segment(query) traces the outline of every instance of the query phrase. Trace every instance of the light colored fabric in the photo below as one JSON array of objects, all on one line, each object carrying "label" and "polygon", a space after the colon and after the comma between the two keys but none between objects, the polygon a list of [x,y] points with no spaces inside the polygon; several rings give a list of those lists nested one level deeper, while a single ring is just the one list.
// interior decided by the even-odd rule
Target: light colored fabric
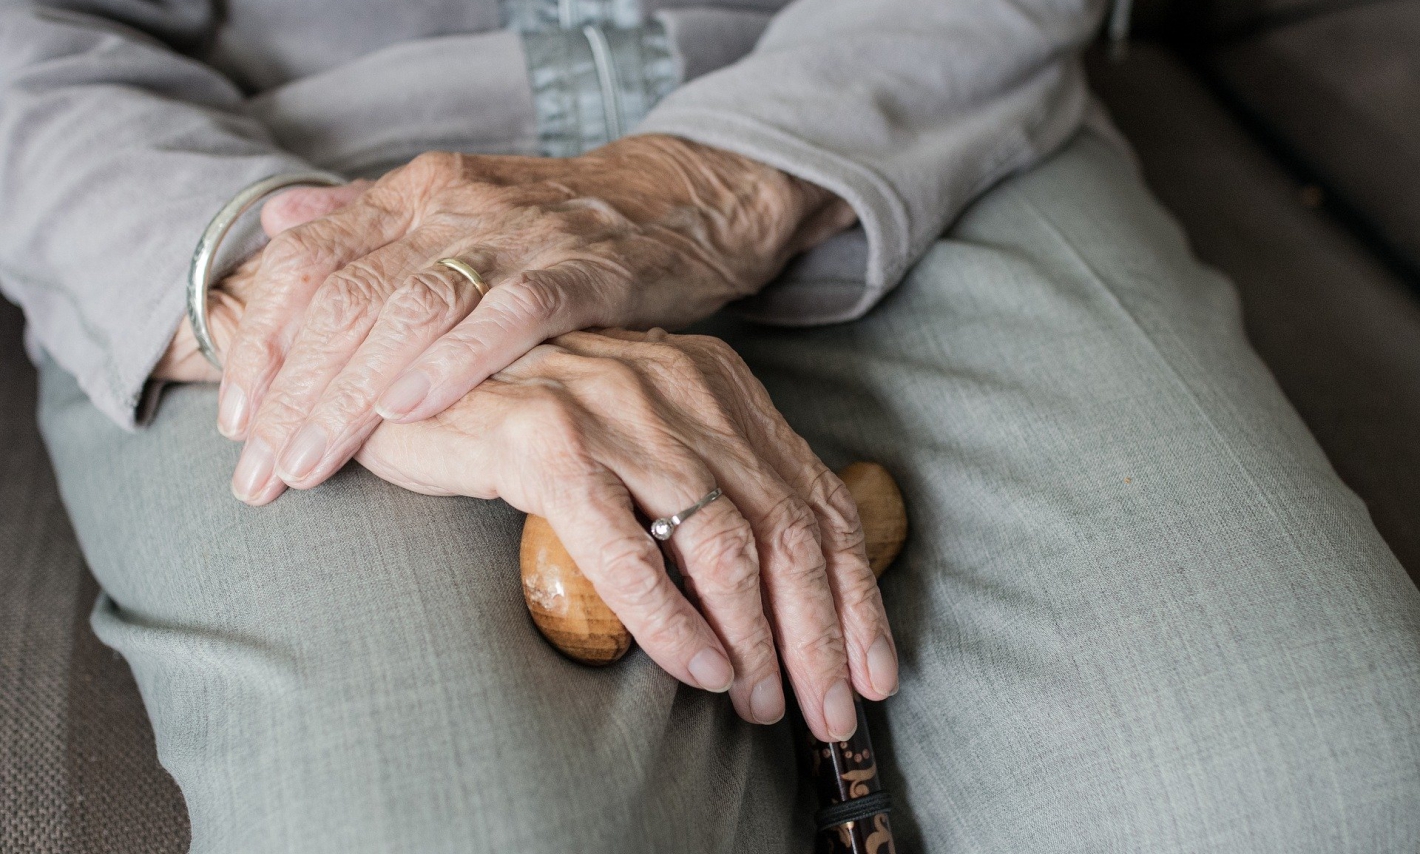
[{"label": "light colored fabric", "polygon": [[538,155],[538,130],[521,38],[511,30],[454,35],[403,42],[370,53],[336,69],[306,76],[264,91],[246,101],[246,111],[271,132],[279,146],[320,167],[353,175],[375,176],[428,150],[450,149],[463,152]]},{"label": "light colored fabric", "polygon": [[575,156],[624,136],[656,103],[679,84],[681,72],[663,26],[656,24],[612,31],[591,27],[526,34],[524,44],[542,154],[557,157]]},{"label": "light colored fabric", "polygon": [[[862,315],[884,295],[969,201],[1003,176],[1035,163],[1079,129],[1091,102],[1076,52],[1096,29],[1104,3],[1092,1],[1018,4],[984,0],[899,0],[889,6],[857,0],[799,0],[779,12],[746,58],[687,83],[662,101],[638,128],[638,132],[673,134],[743,154],[830,189],[854,207],[862,227],[833,249],[860,255],[858,262],[830,276],[792,269],[780,287],[741,306],[756,319],[797,325],[848,320]],[[856,294],[849,304],[821,299],[821,290],[842,291],[847,283]]]},{"label": "light colored fabric", "polygon": [[[1087,97],[1072,52],[1095,26],[1104,0],[877,0],[738,0],[700,5],[668,0],[233,0],[4,2],[0,2],[0,273],[0,288],[26,310],[32,353],[42,349],[73,374],[101,411],[130,428],[147,377],[181,319],[185,268],[204,224],[242,186],[267,175],[316,165],[364,173],[393,165],[421,150],[572,153],[611,135],[594,117],[622,114],[626,131],[668,87],[667,68],[696,78],[640,126],[729,146],[842,192],[865,226],[808,257],[773,295],[752,308],[757,316],[800,325],[858,316],[886,291],[966,202],[1000,176],[1029,164],[1065,139],[1080,123]],[[607,76],[574,91],[577,123],[540,128],[537,121],[567,119],[568,104],[532,97],[528,74],[564,95],[578,56],[526,50],[499,26],[524,28],[532,46],[556,44],[558,27],[607,39],[623,88]],[[750,55],[741,60],[772,13],[780,15]]]},{"label": "light colored fabric", "polygon": [[[897,473],[908,498],[912,539],[883,583],[904,666],[902,692],[872,713],[903,851],[1389,852],[1417,850],[1420,835],[1420,597],[1244,340],[1232,286],[1191,258],[1180,233],[1113,148],[1089,136],[984,196],[909,274],[903,286],[858,323],[810,330],[768,329],[722,317],[708,326],[738,346],[789,418],[830,464],[876,459]],[[679,688],[638,652],[608,671],[583,670],[556,657],[527,622],[515,572],[518,516],[502,504],[401,493],[353,467],[317,489],[253,510],[228,497],[226,482],[237,451],[214,432],[211,387],[170,388],[149,431],[125,434],[98,412],[61,370],[43,370],[41,421],[82,546],[107,593],[94,614],[95,629],[130,660],[153,719],[161,757],[186,792],[196,852],[804,851],[807,831],[784,729],[754,729],[735,720],[723,698]]]}]

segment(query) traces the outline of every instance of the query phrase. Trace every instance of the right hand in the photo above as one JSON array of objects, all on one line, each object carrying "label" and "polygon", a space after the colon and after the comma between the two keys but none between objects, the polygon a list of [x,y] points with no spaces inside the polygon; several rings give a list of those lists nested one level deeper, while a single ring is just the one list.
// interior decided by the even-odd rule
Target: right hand
[{"label": "right hand", "polygon": [[[793,255],[852,223],[853,209],[827,190],[743,156],[675,137],[629,136],[577,157],[553,158],[427,153],[391,171],[338,211],[277,235],[264,251],[256,287],[225,358],[217,427],[226,437],[246,443],[232,482],[237,496],[254,505],[274,497],[281,483],[297,488],[313,488],[343,466],[383,420],[414,422],[440,412],[489,376],[550,337],[576,329],[689,324],[764,286]],[[487,280],[486,294],[436,261],[463,258]],[[319,200],[348,190],[298,189],[291,194]]]},{"label": "right hand", "polygon": [[[898,687],[897,655],[874,576],[868,565],[856,506],[846,487],[782,418],[761,386],[730,347],[715,338],[615,331],[569,333],[537,347],[441,413],[422,422],[381,424],[356,458],[376,475],[417,492],[503,499],[519,509],[544,516],[597,591],[651,657],[670,674],[693,687],[729,692],[739,715],[752,722],[773,723],[784,714],[780,655],[810,730],[822,741],[846,740],[857,726],[850,684],[867,699],[885,699]],[[689,507],[718,485],[725,494],[685,521],[666,542],[700,611],[671,582],[656,543],[635,516],[637,506],[650,518],[668,516]]]},{"label": "right hand", "polygon": [[[350,183],[313,192],[314,188],[293,188],[274,194],[262,206],[260,221],[264,232],[269,238],[337,211],[358,197],[371,183],[366,180],[357,180]],[[254,297],[262,261],[262,252],[256,252],[220,280],[208,294],[207,306],[209,333],[218,353],[225,353],[238,330],[247,304]],[[201,352],[189,320],[185,315],[169,344],[150,374],[153,380],[171,382],[219,382],[223,372],[211,364]]]}]

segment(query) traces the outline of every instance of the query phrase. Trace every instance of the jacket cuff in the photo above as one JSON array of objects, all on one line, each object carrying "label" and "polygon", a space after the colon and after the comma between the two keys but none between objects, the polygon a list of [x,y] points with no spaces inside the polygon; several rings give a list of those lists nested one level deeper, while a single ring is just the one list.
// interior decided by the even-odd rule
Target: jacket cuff
[{"label": "jacket cuff", "polygon": [[[93,352],[99,363],[89,363],[82,353],[49,353],[55,360],[72,373],[97,408],[123,428],[132,430],[144,423],[153,412],[150,373],[166,351],[186,313],[187,267],[202,231],[213,214],[243,188],[268,175],[309,168],[295,159],[269,158],[254,175],[242,170],[233,180],[213,181],[209,188],[222,187],[225,197],[213,193],[205,215],[178,231],[182,239],[175,238],[172,257],[163,259],[160,270],[155,270],[152,298],[132,327],[113,334],[107,353]],[[213,274],[226,272],[266,242],[259,225],[259,207],[241,219],[223,243]]]},{"label": "jacket cuff", "polygon": [[852,320],[863,315],[903,277],[920,248],[912,246],[907,204],[886,181],[867,167],[746,116],[714,109],[661,107],[635,128],[637,134],[666,134],[740,154],[830,190],[849,204],[858,216],[860,227],[835,237],[803,255],[761,293],[737,304],[737,308],[754,320],[785,325],[814,325]]}]

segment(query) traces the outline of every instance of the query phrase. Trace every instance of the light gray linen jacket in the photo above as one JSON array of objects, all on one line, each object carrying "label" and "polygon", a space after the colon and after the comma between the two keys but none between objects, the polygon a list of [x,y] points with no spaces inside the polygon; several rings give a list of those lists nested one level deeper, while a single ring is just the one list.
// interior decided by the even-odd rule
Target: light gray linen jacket
[{"label": "light gray linen jacket", "polygon": [[1091,107],[1076,53],[1096,27],[1104,0],[697,0],[374,0],[56,0],[41,4],[0,0],[0,286],[26,313],[31,352],[41,348],[76,376],[97,407],[130,428],[146,379],[183,317],[185,267],[204,224],[241,187],[274,173],[319,166],[351,174],[373,174],[427,150],[572,155],[630,130],[674,134],[757,158],[837,192],[856,209],[861,226],[808,253],[743,311],[769,322],[808,324],[848,320],[867,312],[973,197],[1006,174],[1031,164],[1072,135]]}]

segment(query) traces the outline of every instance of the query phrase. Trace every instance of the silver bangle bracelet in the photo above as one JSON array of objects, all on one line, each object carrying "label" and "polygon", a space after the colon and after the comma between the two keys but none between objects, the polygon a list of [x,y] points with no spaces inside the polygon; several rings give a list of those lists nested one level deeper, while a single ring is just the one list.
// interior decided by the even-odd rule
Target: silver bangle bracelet
[{"label": "silver bangle bracelet", "polygon": [[189,269],[187,299],[187,314],[199,349],[211,364],[220,370],[222,366],[210,334],[207,316],[207,297],[218,247],[237,220],[265,197],[279,190],[298,185],[337,186],[347,183],[346,178],[331,172],[313,170],[272,176],[253,183],[234,196],[210,221],[196,246]]}]

